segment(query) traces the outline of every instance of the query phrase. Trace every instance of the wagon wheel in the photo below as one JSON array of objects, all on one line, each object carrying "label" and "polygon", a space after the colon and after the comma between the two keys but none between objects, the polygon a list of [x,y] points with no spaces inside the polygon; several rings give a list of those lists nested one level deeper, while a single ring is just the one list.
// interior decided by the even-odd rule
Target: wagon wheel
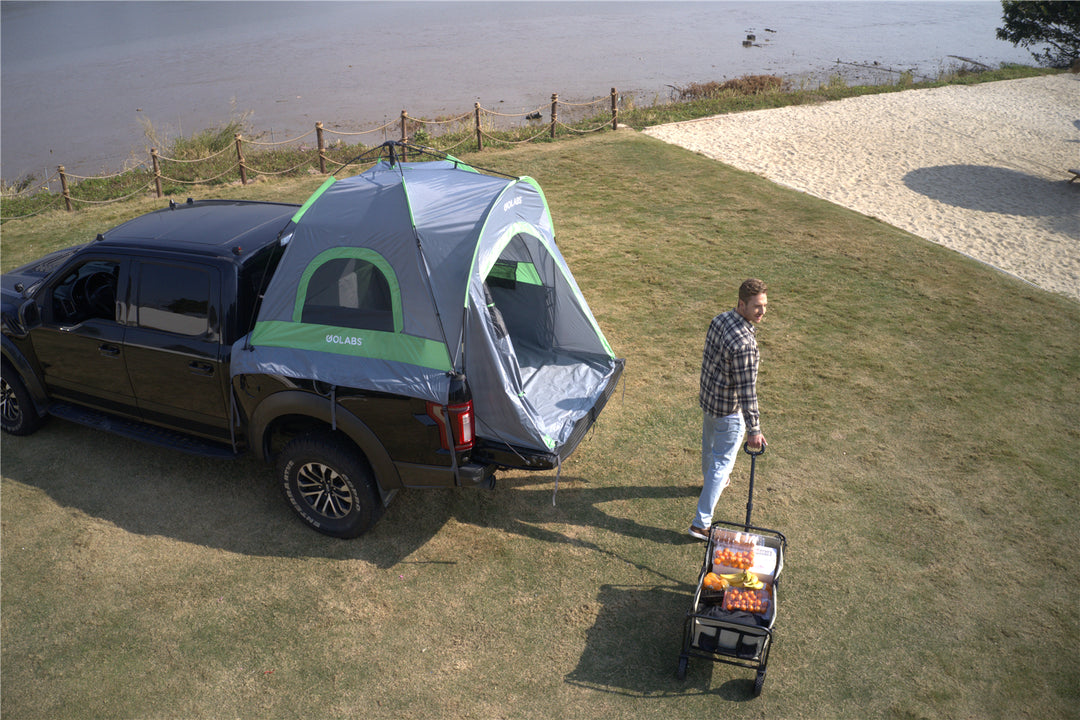
[{"label": "wagon wheel", "polygon": [[753,688],[753,697],[757,697],[761,694],[765,680],[766,672],[763,668],[757,671]]},{"label": "wagon wheel", "polygon": [[688,657],[685,655],[680,655],[677,671],[677,679],[681,681],[685,680],[688,666]]}]

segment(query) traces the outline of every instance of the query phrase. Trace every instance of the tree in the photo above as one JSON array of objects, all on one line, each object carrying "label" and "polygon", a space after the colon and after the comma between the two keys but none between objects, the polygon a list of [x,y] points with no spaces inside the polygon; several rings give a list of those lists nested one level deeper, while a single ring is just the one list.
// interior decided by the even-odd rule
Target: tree
[{"label": "tree", "polygon": [[1039,63],[1051,67],[1068,67],[1080,60],[1080,2],[1067,1],[1045,1],[1041,2],[1008,0],[1002,1],[1004,27],[997,28],[996,37],[1027,49],[1044,44],[1050,47],[1030,51]]}]

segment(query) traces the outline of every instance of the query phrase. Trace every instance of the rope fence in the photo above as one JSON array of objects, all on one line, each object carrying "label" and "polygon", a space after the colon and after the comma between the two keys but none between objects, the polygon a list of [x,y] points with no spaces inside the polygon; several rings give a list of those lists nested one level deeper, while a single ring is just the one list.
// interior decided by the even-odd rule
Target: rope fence
[{"label": "rope fence", "polygon": [[[171,157],[161,154],[157,148],[149,148],[149,165],[140,163],[122,172],[107,175],[83,176],[70,173],[60,164],[55,173],[41,183],[27,182],[24,188],[1,187],[4,202],[33,198],[39,200],[31,213],[1,217],[2,221],[31,217],[54,207],[61,197],[67,211],[74,211],[77,204],[100,205],[124,201],[151,189],[158,198],[164,197],[167,185],[180,186],[222,182],[238,174],[240,183],[245,185],[260,177],[273,177],[299,173],[307,165],[312,175],[314,161],[318,164],[318,174],[328,174],[328,167],[335,171],[350,163],[334,157],[349,149],[345,139],[377,134],[385,141],[392,132],[403,142],[427,146],[453,139],[454,143],[436,148],[445,152],[468,146],[482,152],[485,144],[520,145],[536,141],[546,136],[554,140],[559,130],[578,135],[618,128],[618,96],[616,88],[611,88],[609,96],[582,103],[560,101],[557,93],[552,93],[550,106],[541,105],[532,111],[512,114],[498,112],[475,103],[473,110],[450,118],[431,120],[412,117],[403,109],[397,119],[368,130],[350,131],[327,129],[322,122],[316,122],[313,130],[287,140],[268,142],[246,138],[240,133],[235,134],[232,143],[204,157],[192,158]],[[596,107],[610,102],[610,118],[591,128],[575,128],[559,119],[560,108],[568,108],[580,113],[580,109]],[[529,124],[516,132],[535,126],[537,132],[521,137],[495,126],[511,118],[525,119]],[[77,191],[81,186],[92,191],[97,199],[80,198]],[[316,139],[313,147],[305,143],[313,134]],[[53,196],[51,200],[42,203],[40,195]],[[275,167],[287,157],[288,167]],[[543,116],[544,109],[550,110],[545,124]],[[60,192],[57,196],[54,187],[58,181]],[[295,152],[280,150],[284,145]],[[314,152],[313,158],[304,154]]]}]

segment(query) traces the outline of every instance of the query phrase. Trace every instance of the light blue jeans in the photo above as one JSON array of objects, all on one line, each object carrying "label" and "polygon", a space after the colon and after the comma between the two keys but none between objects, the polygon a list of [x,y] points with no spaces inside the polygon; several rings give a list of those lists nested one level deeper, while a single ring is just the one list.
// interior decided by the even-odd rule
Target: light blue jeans
[{"label": "light blue jeans", "polygon": [[714,509],[723,491],[730,484],[730,475],[743,442],[745,431],[745,424],[741,411],[731,415],[717,418],[703,412],[702,455],[703,489],[698,502],[696,519],[693,525],[706,530],[711,526]]}]

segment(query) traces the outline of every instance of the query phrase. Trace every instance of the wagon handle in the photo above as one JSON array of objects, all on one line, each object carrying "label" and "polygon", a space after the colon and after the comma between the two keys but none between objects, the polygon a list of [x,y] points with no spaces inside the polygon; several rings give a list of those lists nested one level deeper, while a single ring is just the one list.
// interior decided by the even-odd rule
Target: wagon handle
[{"label": "wagon handle", "polygon": [[753,457],[759,456],[765,453],[766,445],[762,444],[759,450],[753,452],[749,447],[749,443],[744,441],[744,451]]},{"label": "wagon handle", "polygon": [[751,520],[753,505],[754,479],[756,458],[764,453],[766,447],[763,443],[759,450],[755,451],[751,450],[748,442],[744,442],[744,451],[751,456],[751,463],[749,483],[749,488],[745,526],[748,532],[751,525]]}]

